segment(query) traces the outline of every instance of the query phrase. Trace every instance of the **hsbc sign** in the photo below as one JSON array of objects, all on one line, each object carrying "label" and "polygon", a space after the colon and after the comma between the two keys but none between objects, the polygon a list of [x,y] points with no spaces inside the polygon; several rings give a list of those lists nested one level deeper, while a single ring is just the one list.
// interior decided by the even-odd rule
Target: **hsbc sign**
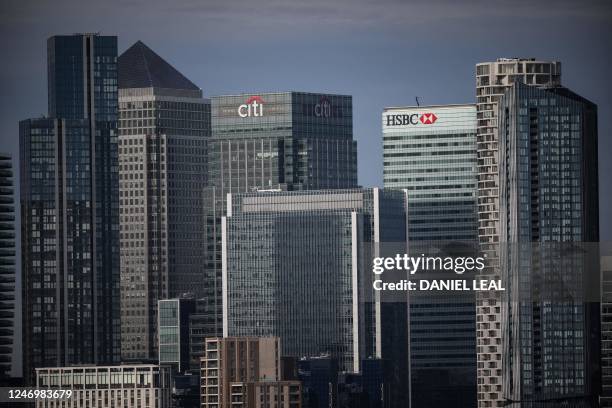
[{"label": "hsbc sign", "polygon": [[398,126],[421,125],[429,125],[433,124],[437,121],[438,117],[433,113],[429,112],[423,113],[399,114],[389,114],[385,115],[386,121],[386,126]]}]

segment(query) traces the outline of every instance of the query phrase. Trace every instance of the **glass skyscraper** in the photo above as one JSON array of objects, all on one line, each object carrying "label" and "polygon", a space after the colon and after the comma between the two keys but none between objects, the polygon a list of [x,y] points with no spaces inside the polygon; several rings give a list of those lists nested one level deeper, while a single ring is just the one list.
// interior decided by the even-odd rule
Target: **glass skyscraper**
[{"label": "glass skyscraper", "polygon": [[179,297],[187,292],[199,299],[206,294],[205,265],[206,258],[205,247],[204,190],[207,183],[207,143],[210,136],[210,101],[202,97],[202,90],[194,84],[139,40],[119,57],[119,179],[121,242],[121,353],[124,360],[156,360],[158,355],[157,314],[158,300]]},{"label": "glass skyscraper", "polygon": [[[387,108],[382,113],[384,173],[384,188],[406,189],[408,204],[408,247],[412,254],[430,253],[437,248],[461,247],[466,248],[475,247],[478,239],[477,222],[476,106],[472,104],[456,105],[422,106]],[[410,298],[410,353],[411,407],[446,406],[467,407],[476,405],[476,382],[475,307],[473,294],[456,292],[439,294],[414,292]]]},{"label": "glass skyscraper", "polygon": [[563,87],[534,88],[516,81],[505,93],[499,104],[499,165],[500,241],[506,245],[501,252],[502,276],[507,286],[504,298],[502,320],[504,355],[504,396],[518,406],[536,406],[537,402],[552,402],[578,407],[596,406],[600,388],[600,362],[599,299],[598,292],[600,283],[599,256],[593,256],[587,245],[599,242],[597,123],[597,105]]},{"label": "glass skyscraper", "polygon": [[[338,359],[340,370],[359,373],[361,360],[371,357],[389,359],[393,364],[397,391],[405,396],[407,384],[407,302],[382,302],[371,286],[371,248],[387,243],[399,243],[405,251],[406,225],[404,192],[371,188],[289,192],[259,192],[228,195],[227,215],[222,221],[223,241],[222,261],[223,267],[223,336],[280,336],[283,356],[311,357],[327,354]],[[397,396],[389,399],[402,406]]]},{"label": "glass skyscraper", "polygon": [[0,380],[11,375],[11,370],[14,365],[13,356],[15,321],[15,277],[15,218],[14,187],[12,161],[9,154],[0,152],[0,328]]},{"label": "glass skyscraper", "polygon": [[35,367],[114,363],[119,359],[119,245],[117,123],[117,37],[92,34],[76,34],[67,36],[55,36],[48,39],[49,118],[23,120],[20,124],[21,217],[22,239],[24,375],[31,383]]},{"label": "glass skyscraper", "polygon": [[210,285],[207,289],[208,304],[204,308],[209,325],[206,331],[211,335],[221,335],[222,329],[221,312],[221,240],[220,219],[225,213],[225,200],[228,193],[250,192],[265,189],[307,190],[322,189],[357,188],[357,147],[353,137],[352,100],[351,96],[294,92],[218,96],[212,98],[212,137],[209,144],[209,187],[205,195],[205,208],[207,212],[207,281]]},{"label": "glass skyscraper", "polygon": [[[477,112],[478,196],[478,232],[481,251],[487,254],[487,261],[481,275],[490,279],[500,279],[499,258],[500,227],[499,220],[499,164],[498,103],[507,88],[515,82],[521,82],[529,86],[540,87],[548,84],[561,85],[561,63],[557,61],[544,61],[533,58],[499,58],[495,61],[476,64],[475,72]],[[501,307],[498,296],[494,293],[482,292],[477,294],[477,307],[478,402],[479,408],[498,407],[504,406],[505,402],[502,390]]]}]

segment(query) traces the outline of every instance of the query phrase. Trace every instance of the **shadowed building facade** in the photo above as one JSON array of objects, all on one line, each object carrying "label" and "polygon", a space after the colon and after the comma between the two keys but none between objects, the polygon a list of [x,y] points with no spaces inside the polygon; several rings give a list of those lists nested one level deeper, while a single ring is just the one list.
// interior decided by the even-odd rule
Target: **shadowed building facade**
[{"label": "shadowed building facade", "polygon": [[381,301],[382,294],[373,290],[370,254],[388,243],[397,243],[401,252],[406,250],[406,212],[404,192],[374,188],[284,192],[270,191],[227,195],[227,216],[222,221],[223,252],[223,336],[280,336],[282,355],[297,358],[328,354],[337,359],[340,371],[361,372],[361,361],[370,357],[393,361],[391,390],[395,393],[388,398],[393,407],[402,407],[407,395],[408,355],[407,307],[405,294],[394,301]]},{"label": "shadowed building facade", "polygon": [[[477,146],[478,196],[478,233],[480,248],[487,256],[488,260],[482,274],[486,279],[499,279],[500,274],[499,263],[500,226],[499,219],[499,144],[498,121],[498,103],[507,88],[517,81],[527,85],[537,87],[549,84],[557,85],[561,84],[561,63],[556,61],[543,61],[532,58],[500,58],[493,62],[476,63]],[[499,298],[484,292],[478,294],[476,302],[477,333],[478,408],[503,407],[504,401],[502,386],[502,357],[501,306]]]},{"label": "shadowed building facade", "polygon": [[14,365],[13,356],[15,321],[15,297],[16,293],[15,270],[15,218],[14,187],[12,161],[10,154],[0,152],[0,328],[0,379],[11,377],[11,370]]},{"label": "shadowed building facade", "polygon": [[207,182],[207,143],[210,136],[210,102],[202,97],[201,90],[139,40],[119,57],[119,180],[121,239],[121,305],[122,359],[127,360],[156,360],[158,355],[157,316],[158,300],[179,297],[187,293],[198,298],[204,295],[207,283],[204,278],[205,252],[205,228],[203,204],[203,192]]},{"label": "shadowed building facade", "polygon": [[600,389],[600,283],[598,246],[599,236],[597,106],[566,88],[558,86],[536,88],[517,82],[507,89],[499,103],[499,166],[500,240],[504,245],[501,252],[502,278],[506,285],[502,306],[503,382],[503,397],[512,406],[528,407],[551,406],[588,407],[597,406]]},{"label": "shadowed building facade", "polygon": [[20,122],[20,194],[21,206],[23,331],[24,376],[31,384],[35,368],[76,364],[100,364],[117,362],[119,358],[119,248],[117,124],[117,37],[92,34],[53,36],[48,41],[49,118],[30,119]]}]

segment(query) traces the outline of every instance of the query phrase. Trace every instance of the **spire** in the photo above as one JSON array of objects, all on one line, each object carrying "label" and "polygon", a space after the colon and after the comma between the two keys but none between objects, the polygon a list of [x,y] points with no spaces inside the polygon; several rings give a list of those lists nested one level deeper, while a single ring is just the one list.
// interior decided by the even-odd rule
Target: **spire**
[{"label": "spire", "polygon": [[133,88],[158,88],[188,90],[201,90],[193,83],[142,42],[138,41],[122,54],[118,57],[118,74],[119,78],[118,83],[120,89]]}]

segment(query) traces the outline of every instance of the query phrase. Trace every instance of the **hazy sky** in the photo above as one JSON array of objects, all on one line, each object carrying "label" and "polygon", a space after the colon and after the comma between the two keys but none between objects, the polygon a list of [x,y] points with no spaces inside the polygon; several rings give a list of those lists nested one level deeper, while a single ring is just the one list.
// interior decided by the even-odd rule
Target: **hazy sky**
[{"label": "hazy sky", "polygon": [[50,35],[90,31],[119,36],[120,53],[140,39],[202,88],[206,96],[231,93],[293,90],[353,94],[354,132],[359,148],[359,181],[363,186],[382,185],[382,151],[380,113],[385,106],[413,105],[417,95],[423,104],[465,103],[475,101],[474,65],[478,62],[494,60],[498,57],[532,57],[562,61],[562,84],[599,105],[599,129],[601,240],[612,241],[612,218],[609,210],[612,204],[612,161],[608,156],[612,151],[612,84],[612,1],[563,0],[545,1],[522,0],[426,1],[377,0],[219,1],[202,0],[52,1],[2,0],[0,6],[0,150],[18,155],[18,120],[47,113],[46,58],[46,40]]}]

